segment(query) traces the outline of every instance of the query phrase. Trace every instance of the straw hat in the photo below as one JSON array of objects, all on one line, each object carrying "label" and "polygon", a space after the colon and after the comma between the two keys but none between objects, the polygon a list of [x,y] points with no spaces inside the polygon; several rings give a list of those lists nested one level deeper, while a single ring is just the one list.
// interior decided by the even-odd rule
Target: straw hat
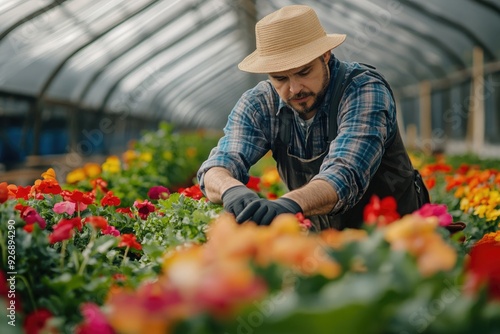
[{"label": "straw hat", "polygon": [[254,73],[270,73],[283,71],[299,67],[310,62],[324,53],[340,45],[347,36],[343,34],[326,34],[316,14],[312,8],[302,5],[291,5],[282,8],[264,17],[255,26],[256,40],[256,50],[239,63],[238,68],[243,71]]}]

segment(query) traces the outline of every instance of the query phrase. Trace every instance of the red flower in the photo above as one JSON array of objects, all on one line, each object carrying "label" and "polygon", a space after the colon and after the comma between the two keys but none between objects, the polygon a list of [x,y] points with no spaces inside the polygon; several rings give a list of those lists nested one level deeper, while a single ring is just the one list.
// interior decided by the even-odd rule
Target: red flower
[{"label": "red flower", "polygon": [[134,248],[138,250],[141,250],[142,248],[141,244],[137,242],[136,237],[134,234],[122,234],[120,240],[118,247],[127,247]]},{"label": "red flower", "polygon": [[95,229],[100,230],[106,230],[108,226],[108,222],[107,222],[106,218],[99,216],[93,216],[85,218],[85,222],[92,225]]},{"label": "red flower", "polygon": [[179,188],[178,192],[183,195],[187,197],[190,197],[196,200],[200,200],[204,196],[198,184],[196,185],[194,185],[188,188]]},{"label": "red flower", "polygon": [[251,176],[250,176],[248,181],[246,185],[249,189],[251,189],[257,192],[260,192],[260,186],[259,188],[260,181],[261,181],[259,177]]},{"label": "red flower", "polygon": [[19,199],[21,198],[26,200],[28,199],[32,189],[33,188],[29,185],[25,187],[19,186],[17,187],[16,198]]},{"label": "red flower", "polygon": [[478,242],[472,249],[470,253],[470,259],[466,267],[468,274],[466,284],[466,289],[470,292],[477,292],[481,287],[486,286],[490,298],[500,300],[500,261],[497,260],[500,258],[500,244],[488,242]]},{"label": "red flower", "polygon": [[45,328],[46,323],[48,319],[52,318],[52,315],[50,311],[46,309],[39,309],[29,314],[28,314],[24,322],[24,332],[27,334],[37,334],[42,333]]},{"label": "red flower", "polygon": [[72,238],[74,233],[74,229],[77,228],[80,232],[82,228],[82,223],[80,218],[76,217],[69,219],[61,219],[53,228],[53,232],[49,236],[49,242],[52,244]]},{"label": "red flower", "polygon": [[370,200],[368,204],[364,209],[364,220],[366,224],[371,225],[384,226],[389,224],[400,218],[400,214],[396,211],[397,207],[397,203],[395,199],[390,196],[386,197],[381,200],[377,195],[373,195]]},{"label": "red flower", "polygon": [[136,201],[134,202],[133,206],[137,208],[138,210],[139,215],[141,219],[145,220],[151,212],[154,212],[156,208],[155,207],[152,203],[147,200],[146,200],[142,202]]},{"label": "red flower", "polygon": [[105,195],[101,200],[101,205],[104,206],[116,206],[120,205],[120,200],[118,197],[114,196],[112,191],[108,191]]},{"label": "red flower", "polygon": [[104,193],[107,193],[108,191],[108,187],[107,189],[108,184],[106,181],[99,177],[99,178],[90,181],[91,184],[94,190],[98,189]]},{"label": "red flower", "polygon": [[47,194],[52,194],[56,195],[61,193],[62,190],[59,184],[56,180],[51,179],[47,179],[41,181],[37,188],[40,193]]},{"label": "red flower", "polygon": [[117,208],[115,211],[115,212],[120,213],[126,215],[127,215],[132,218],[133,218],[133,214],[130,208],[128,207],[124,207],[126,208]]},{"label": "red flower", "polygon": [[64,200],[73,202],[77,204],[77,209],[80,211],[87,209],[87,205],[92,204],[94,200],[94,196],[92,194],[88,193],[84,193],[78,190],[75,190],[71,192],[66,190],[65,190],[61,192],[61,194],[64,199]]}]

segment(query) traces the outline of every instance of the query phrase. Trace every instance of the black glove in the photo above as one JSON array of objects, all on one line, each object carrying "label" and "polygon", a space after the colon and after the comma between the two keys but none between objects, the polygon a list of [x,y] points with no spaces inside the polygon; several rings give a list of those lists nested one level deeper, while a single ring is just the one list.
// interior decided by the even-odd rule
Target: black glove
[{"label": "black glove", "polygon": [[223,193],[221,197],[223,204],[224,209],[228,212],[238,216],[243,210],[247,205],[256,200],[260,199],[257,193],[251,190],[243,185],[238,185],[240,186],[235,186],[228,189]]},{"label": "black glove", "polygon": [[302,211],[301,207],[294,201],[288,198],[280,198],[273,201],[262,199],[251,203],[238,215],[236,219],[239,224],[249,220],[253,221],[259,225],[269,225],[276,216],[283,213],[290,213],[295,214]]}]

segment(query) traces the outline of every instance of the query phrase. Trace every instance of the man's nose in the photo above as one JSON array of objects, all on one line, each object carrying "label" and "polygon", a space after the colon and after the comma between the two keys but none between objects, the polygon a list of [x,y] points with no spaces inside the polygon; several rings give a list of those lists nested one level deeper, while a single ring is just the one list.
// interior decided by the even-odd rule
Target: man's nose
[{"label": "man's nose", "polygon": [[297,94],[301,91],[303,86],[302,85],[299,80],[293,79],[292,77],[289,82],[289,89],[292,95],[296,95]]}]

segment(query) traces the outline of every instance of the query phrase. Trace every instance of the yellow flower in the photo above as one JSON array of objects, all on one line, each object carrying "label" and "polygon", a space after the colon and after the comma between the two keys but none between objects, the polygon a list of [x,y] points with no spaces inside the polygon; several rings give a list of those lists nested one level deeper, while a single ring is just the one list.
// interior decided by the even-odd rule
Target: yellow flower
[{"label": "yellow flower", "polygon": [[138,156],[137,152],[133,150],[128,150],[123,153],[123,158],[124,162],[128,164],[135,160]]},{"label": "yellow flower", "polygon": [[[500,216],[500,209],[493,209],[495,210],[491,210],[486,213],[486,220],[489,221],[493,221],[497,220]],[[500,223],[499,226],[500,228]]]},{"label": "yellow flower", "polygon": [[277,184],[281,180],[277,169],[273,167],[274,168],[269,168],[265,170],[261,178],[261,182],[262,182],[264,186],[268,187],[274,184]]},{"label": "yellow flower", "polygon": [[121,165],[120,161],[118,157],[113,155],[114,156],[109,156],[106,160],[102,165],[102,170],[106,172],[108,172],[114,174],[118,173],[121,169]]},{"label": "yellow flower", "polygon": [[151,152],[144,152],[140,154],[139,158],[141,161],[148,162],[152,161],[153,157],[153,156]]},{"label": "yellow flower", "polygon": [[66,182],[70,184],[78,183],[79,182],[86,179],[86,175],[83,169],[84,168],[78,168],[68,173],[66,177]]},{"label": "yellow flower", "polygon": [[460,210],[465,211],[463,212],[468,212],[468,211],[470,207],[470,201],[466,198],[462,198],[460,201]]}]

